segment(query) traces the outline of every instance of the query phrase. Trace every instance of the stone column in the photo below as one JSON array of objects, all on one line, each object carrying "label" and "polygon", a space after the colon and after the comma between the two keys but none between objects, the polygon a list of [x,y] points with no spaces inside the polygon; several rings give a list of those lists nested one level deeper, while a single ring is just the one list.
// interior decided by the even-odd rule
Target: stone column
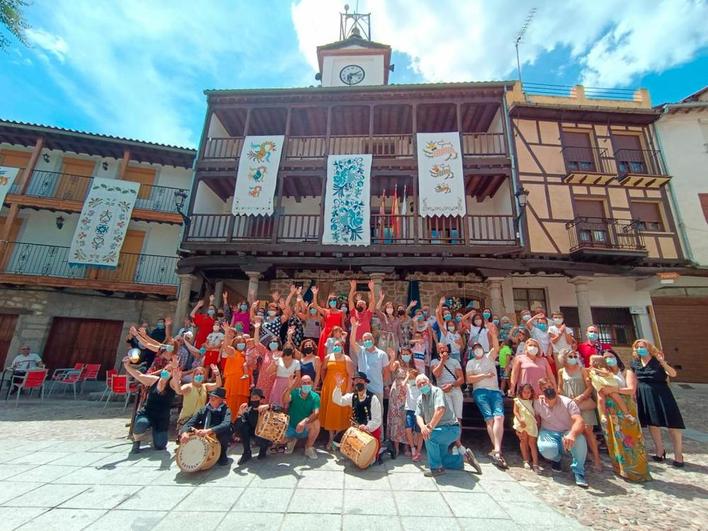
[{"label": "stone column", "polygon": [[224,285],[224,280],[218,280],[215,282],[214,295],[215,303],[217,307],[222,307],[222,297]]},{"label": "stone column", "polygon": [[593,324],[590,300],[589,289],[590,280],[586,278],[579,277],[569,280],[569,282],[574,285],[576,294],[580,329],[578,332],[576,339],[580,341],[587,340],[586,335],[587,327]]},{"label": "stone column", "polygon": [[245,271],[249,281],[248,286],[248,292],[247,297],[249,304],[252,304],[258,297],[259,280],[261,276],[261,273],[256,271]]},{"label": "stone column", "polygon": [[[382,283],[386,273],[370,273],[370,277],[374,284],[374,300],[378,302],[382,289]],[[373,307],[371,310],[373,311]]]},{"label": "stone column", "polygon": [[494,314],[500,317],[505,312],[505,308],[503,298],[502,284],[503,278],[499,277],[492,277],[487,279],[487,285],[489,290],[490,300],[490,307],[493,313]]},{"label": "stone column", "polygon": [[197,278],[191,274],[178,274],[180,282],[179,281],[178,297],[173,326],[174,330],[177,330],[182,327],[184,318],[188,315],[190,308],[189,309],[192,282]]}]

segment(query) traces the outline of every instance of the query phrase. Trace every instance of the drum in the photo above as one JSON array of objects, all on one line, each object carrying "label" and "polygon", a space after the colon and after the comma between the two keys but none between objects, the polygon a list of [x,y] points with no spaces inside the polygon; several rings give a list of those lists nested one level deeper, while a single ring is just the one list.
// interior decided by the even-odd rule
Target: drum
[{"label": "drum", "polygon": [[283,412],[277,412],[270,410],[268,410],[259,416],[258,422],[255,431],[255,435],[272,442],[277,442],[283,440],[289,423],[289,416]]},{"label": "drum", "polygon": [[361,469],[366,469],[372,464],[376,457],[379,449],[379,441],[374,437],[367,433],[352,426],[344,434],[341,440],[340,447],[340,451],[348,458],[355,463],[355,465]]},{"label": "drum", "polygon": [[221,450],[221,444],[216,438],[209,436],[201,436],[194,434],[190,434],[187,441],[180,443],[176,451],[176,462],[181,471],[188,473],[204,470],[208,470],[214,466],[219,458]]}]

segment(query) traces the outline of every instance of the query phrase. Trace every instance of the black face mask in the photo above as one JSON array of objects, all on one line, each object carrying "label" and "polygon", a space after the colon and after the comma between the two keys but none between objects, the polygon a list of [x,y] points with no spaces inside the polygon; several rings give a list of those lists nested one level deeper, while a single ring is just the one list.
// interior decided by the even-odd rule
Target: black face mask
[{"label": "black face mask", "polygon": [[363,391],[366,388],[365,383],[360,382],[355,384],[355,389],[359,392]]},{"label": "black face mask", "polygon": [[304,354],[308,355],[314,352],[314,349],[311,347],[306,347],[302,349],[303,354]]},{"label": "black face mask", "polygon": [[249,403],[249,405],[251,408],[255,408],[259,407],[260,403],[260,401],[255,401],[251,400]]},{"label": "black face mask", "polygon": [[397,312],[399,316],[403,316],[405,313],[405,311],[403,310],[398,310],[398,312]]},{"label": "black face mask", "polygon": [[283,356],[288,357],[292,356],[293,353],[292,350],[288,349],[285,349],[283,352]]},{"label": "black face mask", "polygon": [[543,390],[543,394],[544,394],[546,398],[551,399],[556,398],[557,394],[556,390],[552,388],[547,388]]}]

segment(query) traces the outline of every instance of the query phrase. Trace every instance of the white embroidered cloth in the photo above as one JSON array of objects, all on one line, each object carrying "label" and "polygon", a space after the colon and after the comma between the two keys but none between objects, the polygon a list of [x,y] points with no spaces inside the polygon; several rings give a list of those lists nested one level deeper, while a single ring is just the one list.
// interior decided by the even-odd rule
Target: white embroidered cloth
[{"label": "white embroidered cloth", "polygon": [[0,207],[1,207],[8,193],[14,182],[20,168],[6,167],[0,166]]},{"label": "white embroidered cloth", "polygon": [[445,132],[441,133],[417,133],[419,201],[419,215],[423,217],[444,216],[464,216],[466,212],[464,181],[460,137],[458,132]]},{"label": "white embroidered cloth", "polygon": [[233,215],[272,215],[274,211],[274,196],[277,182],[277,178],[284,140],[284,136],[272,135],[270,136],[249,136],[245,137],[238,165],[232,208]]}]

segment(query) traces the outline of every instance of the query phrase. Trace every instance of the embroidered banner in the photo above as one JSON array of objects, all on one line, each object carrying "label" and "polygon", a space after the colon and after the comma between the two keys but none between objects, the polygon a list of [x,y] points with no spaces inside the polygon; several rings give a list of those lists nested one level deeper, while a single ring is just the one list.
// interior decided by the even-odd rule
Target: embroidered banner
[{"label": "embroidered banner", "polygon": [[332,155],[327,158],[327,177],[324,216],[323,244],[359,246],[370,246],[370,186],[372,155],[368,154],[357,154],[355,155]]},{"label": "embroidered banner", "polygon": [[421,217],[446,216],[462,216],[466,214],[466,206],[460,137],[458,132],[446,132],[442,133],[417,133],[419,200],[419,213]]},{"label": "embroidered banner", "polygon": [[20,168],[6,167],[0,166],[0,208],[1,208],[6,196],[8,193],[14,182]]},{"label": "embroidered banner", "polygon": [[140,185],[133,182],[102,178],[94,178],[84,204],[69,252],[68,264],[92,265],[106,267],[117,267],[119,257]]},{"label": "embroidered banner", "polygon": [[237,171],[237,176],[232,206],[232,215],[272,215],[274,211],[274,197],[280,160],[285,136],[274,136],[249,136],[245,137]]}]

